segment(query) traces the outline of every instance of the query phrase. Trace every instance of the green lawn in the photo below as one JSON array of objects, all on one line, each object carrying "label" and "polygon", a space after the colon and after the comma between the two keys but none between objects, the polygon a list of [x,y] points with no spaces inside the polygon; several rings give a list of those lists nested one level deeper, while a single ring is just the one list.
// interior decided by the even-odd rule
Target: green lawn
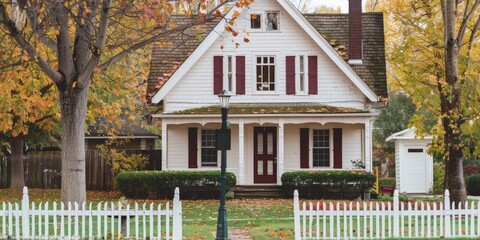
[{"label": "green lawn", "polygon": [[[228,230],[239,229],[245,229],[255,239],[293,239],[293,200],[287,199],[244,199],[229,199],[226,204],[227,208],[228,224]],[[219,202],[218,200],[182,200],[183,212],[183,234],[186,239],[213,239],[216,232],[217,215]],[[30,201],[38,202],[55,201],[60,201],[60,190],[29,189],[29,193]],[[87,197],[88,202],[93,202],[96,209],[96,203],[104,201],[119,201],[120,195],[114,192],[88,192]],[[20,202],[22,195],[21,190],[0,189],[0,202]],[[147,202],[164,203],[167,200],[159,201],[146,200]],[[136,202],[146,202],[140,200]],[[92,228],[96,229],[95,224]]]},{"label": "green lawn", "polygon": [[[293,199],[228,199],[227,204],[228,228],[230,231],[234,229],[241,229],[247,232],[255,239],[293,239]],[[182,200],[183,210],[183,234],[186,239],[213,239],[216,231],[217,214],[219,201],[217,200]],[[30,191],[30,200],[35,202],[60,201],[60,190],[50,190],[34,189]],[[88,192],[87,198],[89,202],[96,203],[106,201],[119,201],[120,195],[114,192]],[[20,203],[21,195],[21,190],[8,190],[0,189],[0,202],[16,202]],[[166,201],[139,200],[138,203],[148,202],[165,203]],[[407,217],[402,231],[406,231],[408,227]],[[363,220],[361,220],[361,225],[360,230],[363,236]],[[327,221],[326,231],[328,237],[329,226]],[[95,223],[92,228],[96,231]],[[322,225],[320,229],[324,229]]]}]

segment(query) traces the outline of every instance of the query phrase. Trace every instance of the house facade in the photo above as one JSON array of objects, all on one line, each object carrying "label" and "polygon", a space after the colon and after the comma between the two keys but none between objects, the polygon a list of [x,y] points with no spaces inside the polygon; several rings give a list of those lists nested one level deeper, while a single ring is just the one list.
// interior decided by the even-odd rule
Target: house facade
[{"label": "house facade", "polygon": [[190,31],[197,31],[197,38],[180,41],[184,36],[180,34],[173,37],[172,45],[154,45],[149,83],[152,103],[161,106],[162,112],[152,116],[162,121],[162,165],[164,170],[211,170],[220,168],[220,155],[215,148],[215,129],[219,129],[221,121],[218,95],[225,89],[232,94],[228,116],[231,132],[231,150],[227,152],[227,171],[233,172],[237,177],[238,184],[281,184],[280,178],[282,173],[295,170],[358,169],[352,161],[363,163],[367,172],[372,170],[372,125],[378,113],[374,110],[387,97],[383,26],[383,17],[381,13],[361,13],[361,1],[350,0],[350,14],[301,14],[288,0],[257,0],[248,8],[232,10],[225,16],[226,20],[239,13],[233,29],[238,30],[238,35],[225,30],[225,20],[218,20]]}]

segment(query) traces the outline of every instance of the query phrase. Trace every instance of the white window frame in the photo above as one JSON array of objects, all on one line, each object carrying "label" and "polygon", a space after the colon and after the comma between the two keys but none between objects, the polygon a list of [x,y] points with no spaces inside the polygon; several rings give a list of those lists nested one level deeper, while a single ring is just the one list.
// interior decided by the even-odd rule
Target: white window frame
[{"label": "white window frame", "polygon": [[[310,163],[313,168],[328,169],[333,168],[333,132],[331,128],[313,128],[315,129],[311,129],[311,136],[310,140],[311,148],[312,149],[310,155],[311,162]],[[328,130],[329,136],[329,148],[328,146],[329,152],[329,166],[314,166],[313,151],[314,153],[314,131],[317,130]]]},{"label": "white window frame", "polygon": [[[280,15],[280,11],[272,11],[268,10],[270,11],[265,11],[264,18],[264,31],[269,32],[276,32],[280,31],[280,26],[281,20]],[[269,13],[276,13],[277,17],[277,29],[272,30],[268,30],[267,28],[268,24],[268,19],[267,17]]]},{"label": "white window frame", "polygon": [[[203,168],[218,168],[219,166],[219,155],[217,150],[216,152],[217,158],[216,165],[203,165],[203,151],[202,151],[204,147],[203,145],[203,141],[202,140],[204,131],[213,131],[215,134],[215,129],[205,128],[207,129],[200,129],[199,140],[199,147],[200,151],[199,152],[199,166]],[[216,147],[214,143],[213,149],[214,148]],[[212,148],[210,145],[208,148]]]},{"label": "white window frame", "polygon": [[[296,71],[295,78],[295,89],[296,95],[308,95],[308,80],[309,76],[308,67],[308,56],[305,54],[297,54],[295,58],[295,67]],[[303,78],[304,83],[304,87],[303,92],[300,88],[301,84],[300,85],[301,74],[300,70],[301,58],[303,57],[303,74],[304,80]]]},{"label": "white window frame", "polygon": [[[265,27],[265,15],[263,11],[250,11],[249,13],[248,11],[247,22],[247,29],[252,32],[263,32]],[[260,28],[251,28],[251,15],[252,15],[254,14],[261,17],[260,22]]]},{"label": "white window frame", "polygon": [[[281,11],[277,10],[266,10],[268,11],[260,10],[252,10],[248,12],[246,19],[246,21],[247,29],[251,32],[267,32],[269,33],[274,32],[278,32],[280,31],[281,21]],[[277,15],[277,29],[275,30],[269,30],[267,29],[268,21],[267,17],[268,13],[276,13]],[[260,22],[260,28],[251,28],[251,15],[254,14],[261,17]]]},{"label": "white window frame", "polygon": [[[227,54],[223,56],[223,73],[224,71],[223,78],[223,85],[226,90],[232,95],[235,95],[236,93],[236,56],[232,54]],[[228,66],[228,60],[230,56],[231,58],[232,69],[231,75],[232,73],[232,79],[231,84],[232,84],[230,92],[228,88],[229,84],[228,73],[229,75]]]},{"label": "white window frame", "polygon": [[[277,61],[278,59],[276,55],[262,54],[260,55],[254,55],[253,60],[253,71],[255,74],[253,77],[253,79],[254,93],[259,94],[276,94],[278,90],[278,68]],[[257,62],[257,58],[259,57],[273,57],[274,59],[274,64],[273,62],[274,70],[274,74],[275,76],[273,80],[274,80],[274,86],[275,90],[258,90],[257,85],[257,75],[258,77],[257,68],[258,64]],[[262,59],[262,66],[264,65]]]}]

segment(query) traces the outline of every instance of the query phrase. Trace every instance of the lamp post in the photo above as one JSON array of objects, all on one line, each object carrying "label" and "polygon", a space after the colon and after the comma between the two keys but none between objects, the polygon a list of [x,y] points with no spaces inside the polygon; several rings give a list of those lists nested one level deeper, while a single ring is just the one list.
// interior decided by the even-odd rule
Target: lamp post
[{"label": "lamp post", "polygon": [[228,240],[227,221],[227,216],[225,204],[226,198],[226,150],[230,150],[230,129],[227,129],[227,119],[230,95],[228,93],[225,89],[220,95],[219,93],[221,111],[222,121],[221,129],[216,131],[216,146],[217,150],[221,150],[221,164],[220,187],[220,205],[218,211],[218,218],[217,225],[216,240]]}]

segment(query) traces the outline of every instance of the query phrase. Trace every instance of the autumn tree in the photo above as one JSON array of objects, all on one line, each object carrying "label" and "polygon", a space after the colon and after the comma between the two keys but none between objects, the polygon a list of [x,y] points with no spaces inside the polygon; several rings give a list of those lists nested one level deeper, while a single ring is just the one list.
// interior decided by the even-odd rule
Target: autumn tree
[{"label": "autumn tree", "polygon": [[[167,39],[169,34],[211,21],[222,15],[220,9],[230,7],[233,2],[238,7],[248,5],[252,0],[232,1],[234,0],[216,1],[199,0],[195,1],[116,1],[106,0],[96,1],[90,0],[56,1],[43,0],[35,1],[21,1],[0,0],[0,27],[38,66],[57,88],[61,116],[62,160],[62,201],[84,202],[86,197],[85,180],[85,159],[84,128],[89,90],[92,83],[92,76],[132,53],[154,42]],[[188,21],[175,23],[171,17],[173,13],[182,13]],[[39,49],[49,49],[43,54]],[[25,27],[19,30],[19,25]],[[233,18],[239,15],[234,13]]]},{"label": "autumn tree", "polygon": [[[10,165],[11,173],[10,188],[22,188],[25,186],[24,177],[23,160],[24,150],[27,142],[30,147],[40,146],[47,143],[50,137],[58,133],[56,126],[58,121],[57,106],[55,100],[55,89],[54,87],[36,65],[29,61],[29,57],[20,50],[4,33],[0,33],[0,90],[0,100],[2,103],[0,106],[0,148],[9,149],[11,158]],[[33,132],[29,129],[36,129]]]},{"label": "autumn tree", "polygon": [[[388,60],[391,67],[389,78],[391,85],[403,89],[412,95],[417,108],[424,107],[434,114],[433,118],[439,122],[431,131],[435,137],[433,148],[446,160],[445,187],[450,190],[452,201],[461,202],[466,201],[466,196],[462,165],[464,157],[473,153],[478,156],[480,146],[478,142],[466,141],[466,139],[477,139],[480,135],[479,124],[479,117],[480,89],[478,84],[480,64],[479,26],[480,22],[479,0],[452,1],[454,0],[414,1],[383,1],[379,7],[384,10],[388,19],[386,28]],[[416,114],[412,121],[420,132],[429,130],[425,126],[428,115]]]}]

